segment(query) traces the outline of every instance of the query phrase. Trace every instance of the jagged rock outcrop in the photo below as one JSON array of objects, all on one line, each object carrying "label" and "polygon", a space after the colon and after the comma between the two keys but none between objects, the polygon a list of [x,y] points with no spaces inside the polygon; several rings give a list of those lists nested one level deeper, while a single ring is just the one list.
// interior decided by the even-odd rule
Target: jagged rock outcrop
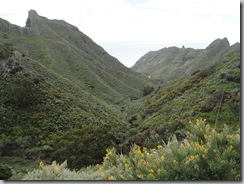
[{"label": "jagged rock outcrop", "polygon": [[210,45],[206,47],[206,50],[212,50],[216,48],[228,48],[230,45],[228,40],[226,37],[222,39],[219,38],[213,41]]},{"label": "jagged rock outcrop", "polygon": [[32,21],[34,18],[38,18],[39,16],[35,10],[30,10],[28,14],[28,17],[26,23],[26,27],[32,27]]}]

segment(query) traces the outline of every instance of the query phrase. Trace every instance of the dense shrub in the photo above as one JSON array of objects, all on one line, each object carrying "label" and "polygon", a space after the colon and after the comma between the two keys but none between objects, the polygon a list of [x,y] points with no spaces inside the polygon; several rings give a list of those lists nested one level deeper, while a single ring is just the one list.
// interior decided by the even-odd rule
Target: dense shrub
[{"label": "dense shrub", "polygon": [[75,169],[79,169],[86,166],[93,165],[103,162],[103,157],[106,153],[106,149],[114,145],[115,137],[108,127],[102,125],[98,126],[94,125],[88,125],[80,129],[73,129],[64,133],[59,137],[57,137],[53,145],[56,151],[53,154],[52,159],[57,161],[60,163],[67,160],[69,168]]},{"label": "dense shrub", "polygon": [[10,57],[12,55],[13,51],[12,45],[5,43],[4,44],[0,44],[0,59],[4,59]]},{"label": "dense shrub", "polygon": [[77,172],[73,171],[74,172],[69,171],[69,176],[63,177],[65,174],[61,170],[61,166],[54,164],[44,169],[42,168],[31,172],[23,179],[72,179],[85,180],[89,179],[118,180],[160,180],[164,181],[173,180],[181,180],[185,181],[190,180],[240,180],[240,136],[239,132],[230,132],[229,128],[226,125],[221,132],[218,132],[203,120],[196,119],[196,123],[189,122],[188,127],[187,136],[188,137],[179,142],[174,134],[168,143],[162,142],[162,145],[158,145],[157,148],[151,149],[134,145],[128,155],[117,154],[115,148],[107,150],[107,153],[102,164],[93,167],[85,168]]},{"label": "dense shrub", "polygon": [[0,164],[0,180],[6,180],[13,176],[12,172],[11,168],[10,168],[6,165]]},{"label": "dense shrub", "polygon": [[39,165],[39,169],[35,169],[34,171],[30,172],[24,176],[23,180],[101,180],[100,172],[96,170],[96,167],[92,167],[90,166],[82,170],[80,170],[77,172],[71,170],[67,168],[67,161],[66,161],[61,164],[56,163],[55,161],[50,165],[46,165],[41,161]]},{"label": "dense shrub", "polygon": [[142,90],[143,96],[146,96],[150,94],[154,91],[155,88],[152,86],[145,86]]},{"label": "dense shrub", "polygon": [[38,96],[40,91],[38,91],[36,85],[32,79],[25,77],[11,77],[7,79],[6,78],[5,91],[4,90],[5,94],[4,104],[9,105],[15,108],[19,108],[21,109],[29,107],[34,104],[37,104],[39,99]]},{"label": "dense shrub", "polygon": [[231,134],[227,126],[225,126],[222,132],[217,132],[212,128],[205,121],[196,119],[196,123],[189,123],[189,130],[187,134],[187,138],[180,142],[179,142],[174,135],[171,140],[166,144],[163,142],[164,146],[158,145],[156,149],[149,149],[140,147],[136,145],[132,147],[129,156],[119,155],[116,154],[116,149],[109,150],[103,164],[100,168],[102,173],[103,179],[130,180],[240,180],[240,137],[239,133],[235,133]]}]

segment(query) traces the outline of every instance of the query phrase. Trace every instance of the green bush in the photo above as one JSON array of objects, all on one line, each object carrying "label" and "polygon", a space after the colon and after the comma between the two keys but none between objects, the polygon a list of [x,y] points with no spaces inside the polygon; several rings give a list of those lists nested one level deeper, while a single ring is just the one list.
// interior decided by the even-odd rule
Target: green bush
[{"label": "green bush", "polygon": [[11,77],[7,79],[6,78],[5,92],[5,96],[4,103],[7,105],[11,105],[12,107],[21,109],[29,107],[33,105],[34,104],[38,104],[39,95],[41,95],[37,93],[42,93],[37,89],[36,85],[32,79],[25,77]]},{"label": "green bush", "polygon": [[[72,173],[70,170],[66,169],[67,164],[66,160],[63,164],[60,165],[55,162],[52,163],[52,165],[44,165],[44,164],[41,160],[40,164],[39,169],[35,169],[34,171],[28,173],[23,179],[26,180],[59,180],[59,179],[63,180],[67,178],[67,176],[72,175],[73,178],[77,178],[74,176],[76,175],[74,172]],[[70,174],[71,172],[72,174]],[[71,179],[70,177],[69,179]]]},{"label": "green bush", "polygon": [[11,168],[10,168],[6,165],[0,164],[0,180],[6,180],[13,176],[12,172]]},{"label": "green bush", "polygon": [[12,45],[11,44],[3,43],[5,44],[0,44],[0,59],[4,59],[10,57],[12,55],[13,51]]},{"label": "green bush", "polygon": [[88,167],[82,170],[77,171],[77,172],[69,170],[67,167],[67,161],[63,162],[62,164],[58,164],[54,161],[51,165],[44,165],[43,161],[42,163],[41,161],[40,164],[39,169],[35,169],[35,170],[26,174],[22,180],[100,180],[102,179],[100,175],[99,171],[96,170],[96,167]]},{"label": "green bush", "polygon": [[43,167],[43,164],[40,165],[41,168],[28,173],[24,179],[31,179],[29,180],[40,179],[52,180],[61,179],[84,180],[88,179],[109,180],[159,180],[164,181],[179,180],[183,181],[194,180],[240,180],[240,136],[239,132],[231,132],[226,125],[221,132],[218,132],[203,120],[196,119],[196,123],[189,122],[188,126],[187,137],[179,141],[174,134],[167,143],[163,142],[155,148],[151,149],[134,145],[128,155],[118,154],[117,155],[116,148],[108,149],[106,155],[102,164],[91,167],[85,168],[77,172],[63,169],[63,166],[59,166],[55,162],[50,166]]},{"label": "green bush", "polygon": [[182,141],[178,141],[175,136],[165,144],[164,142],[164,147],[158,144],[157,148],[153,149],[142,148],[136,145],[133,146],[128,156],[121,155],[117,155],[115,149],[109,150],[103,163],[100,167],[101,175],[105,180],[109,179],[122,180],[199,180],[240,180],[240,137],[239,133],[231,133],[226,125],[222,132],[217,132],[212,128],[205,121],[196,119],[196,123],[189,123],[189,130],[187,134],[187,138]]},{"label": "green bush", "polygon": [[70,168],[75,169],[79,169],[82,167],[96,164],[101,163],[106,152],[106,149],[114,145],[115,137],[108,127],[100,125],[101,126],[92,125],[88,125],[80,129],[73,129],[64,133],[54,141],[54,149],[56,150],[53,154],[52,159],[60,163],[67,159],[69,169]]},{"label": "green bush", "polygon": [[142,90],[143,96],[146,96],[150,94],[154,91],[155,88],[152,86],[145,86]]}]

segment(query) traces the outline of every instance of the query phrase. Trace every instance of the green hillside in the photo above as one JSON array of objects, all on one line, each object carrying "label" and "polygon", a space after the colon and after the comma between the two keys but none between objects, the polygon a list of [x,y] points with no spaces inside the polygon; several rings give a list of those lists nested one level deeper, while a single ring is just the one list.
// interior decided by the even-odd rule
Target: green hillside
[{"label": "green hillside", "polygon": [[[181,128],[186,126],[186,123],[197,118],[207,119],[211,126],[215,126],[219,130],[223,129],[224,124],[228,125],[233,130],[237,130],[240,126],[240,50],[226,55],[208,67],[202,69],[195,72],[191,75],[180,80],[162,85],[143,101],[141,100],[129,107],[136,110],[129,120],[133,129],[134,136],[132,136],[125,141],[125,145],[136,142],[137,145],[152,146],[156,146],[161,139],[166,140],[171,135]],[[181,134],[185,134],[182,131]]]},{"label": "green hillside", "polygon": [[87,36],[81,32],[76,27],[69,24],[62,20],[50,20],[44,17],[39,16],[34,10],[30,10],[26,25],[24,28],[14,27],[17,31],[13,31],[12,25],[6,23],[1,26],[3,30],[10,30],[2,33],[2,38],[4,42],[11,44],[22,53],[38,62],[58,75],[63,77],[82,89],[111,103],[117,103],[126,98],[128,98],[141,95],[141,89],[146,85],[151,83],[144,77],[134,72],[123,65],[115,58],[111,56],[101,47],[95,43]]},{"label": "green hillside", "polygon": [[230,46],[227,37],[223,39],[217,39],[212,42],[206,49],[197,49],[189,48],[181,47],[183,48],[172,47],[164,48],[160,50],[156,51],[151,51],[146,54],[139,59],[131,69],[132,69],[145,75],[152,79],[156,79],[161,82],[175,81],[176,80],[189,75],[196,71],[212,64],[217,60],[221,58],[225,55],[231,52],[235,51],[239,49],[239,43],[233,44],[235,45]]},{"label": "green hillside", "polygon": [[[1,79],[0,83],[1,89],[0,94],[1,114],[0,118],[1,128],[1,156],[17,156],[25,158],[36,159],[41,157],[50,159],[54,156],[53,152],[64,148],[70,144],[77,144],[77,141],[84,144],[87,140],[88,132],[92,130],[97,139],[104,139],[99,136],[109,136],[104,140],[105,148],[100,145],[92,145],[93,137],[89,138],[91,142],[87,147],[96,147],[103,153],[107,147],[116,143],[119,135],[123,132],[124,126],[123,117],[118,107],[108,104],[71,83],[66,79],[49,71],[37,62],[24,56],[17,51],[14,51],[14,55],[5,59],[1,59]],[[60,147],[56,144],[65,141],[75,135],[75,131],[84,131],[82,134],[77,132],[77,140],[71,139],[70,142],[66,142]],[[68,149],[62,153],[71,154]],[[101,159],[104,153],[98,157]]]},{"label": "green hillside", "polygon": [[240,44],[229,45],[227,38],[214,40],[206,49],[199,50],[188,48],[169,47],[155,52],[150,52],[141,58],[131,69],[127,68],[74,26],[69,24],[62,20],[50,20],[37,14],[34,10],[30,10],[25,27],[18,27],[0,18],[0,179],[54,180],[58,179],[65,180],[181,180],[240,180],[240,83],[241,79],[240,70]]},{"label": "green hillside", "polygon": [[25,27],[23,28],[13,25],[4,20],[0,19],[0,84],[1,88],[0,95],[0,117],[1,157],[19,157],[25,159],[44,159],[48,162],[55,160],[62,162],[67,159],[70,167],[75,168],[101,162],[107,148],[115,146],[121,142],[121,138],[127,127],[124,120],[126,115],[123,111],[123,105],[142,96],[144,87],[153,84],[145,77],[127,68],[75,27],[61,20],[52,20],[39,16],[35,11],[31,10]]}]

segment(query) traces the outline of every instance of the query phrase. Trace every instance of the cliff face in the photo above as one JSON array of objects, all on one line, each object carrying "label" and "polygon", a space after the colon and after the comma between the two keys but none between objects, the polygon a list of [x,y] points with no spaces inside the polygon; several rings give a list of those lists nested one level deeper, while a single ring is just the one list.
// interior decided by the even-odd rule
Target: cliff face
[{"label": "cliff face", "polygon": [[222,39],[216,39],[205,49],[180,48],[174,47],[164,48],[158,51],[151,51],[139,59],[136,63],[131,69],[144,74],[150,77],[150,78],[157,79],[163,82],[180,79],[184,76],[189,75],[196,71],[212,64],[223,56],[231,51],[240,49],[240,44],[238,43],[232,46],[230,46],[226,37]]}]

